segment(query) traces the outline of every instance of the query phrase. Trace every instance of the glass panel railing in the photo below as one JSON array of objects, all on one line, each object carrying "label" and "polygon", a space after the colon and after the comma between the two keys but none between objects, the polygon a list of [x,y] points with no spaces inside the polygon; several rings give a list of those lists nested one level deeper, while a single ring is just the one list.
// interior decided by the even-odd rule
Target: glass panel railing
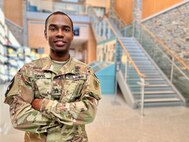
[{"label": "glass panel railing", "polygon": [[189,84],[189,78],[185,77],[182,72],[178,68],[174,66],[174,67],[173,71],[174,70],[172,79],[172,83],[176,86],[179,91],[180,93],[181,91],[181,93],[187,101],[189,104],[189,86],[188,88]]},{"label": "glass panel railing", "polygon": [[92,26],[95,33],[95,35],[97,42],[100,42],[111,38],[114,37],[113,33],[109,27],[107,22],[103,20],[97,19],[96,20],[93,16],[91,19],[92,24],[93,22]]},{"label": "glass panel railing", "polygon": [[129,26],[126,26],[122,29],[120,31],[123,37],[132,37],[133,33],[133,29],[131,25],[127,25]]},{"label": "glass panel railing", "polygon": [[55,1],[51,1],[45,0],[47,1],[41,0],[28,0],[27,7],[27,11],[32,12],[49,12],[58,11],[62,11],[68,14],[69,15],[77,15],[84,16],[88,15],[91,9],[91,7],[93,7],[93,11],[95,11],[97,17],[101,17],[102,18],[105,14],[105,9],[104,7],[96,6],[87,5],[82,3],[67,2]]},{"label": "glass panel railing", "polygon": [[136,69],[135,70],[134,64],[131,63],[126,52],[119,42],[117,42],[117,46],[116,50],[117,48],[116,54],[117,52],[116,58],[117,56],[117,62],[120,62],[120,69],[124,78],[126,83],[127,83],[131,90],[130,90],[131,92],[135,91],[136,93],[136,91],[131,89],[131,86],[134,86],[140,90],[141,86],[137,83],[140,82],[140,77],[141,79],[140,73],[139,75]]},{"label": "glass panel railing", "polygon": [[63,11],[68,14],[75,15],[87,15],[88,11],[86,10],[88,10],[87,6],[80,4],[76,3],[60,2],[51,1],[35,0],[29,0],[28,2],[27,9],[28,11],[37,12],[46,12],[59,11]]},{"label": "glass panel railing", "polygon": [[[109,20],[105,17],[101,20],[101,19],[96,18],[95,13],[92,13],[91,16],[92,25],[95,35],[97,38],[97,42],[99,42],[103,40],[107,40],[108,38],[112,38],[116,39],[117,42],[116,43],[115,60],[116,68],[116,77],[120,72],[122,76],[121,80],[127,84],[130,89],[129,91],[125,85],[126,91],[130,93],[128,94],[127,95],[132,103],[130,104],[135,105],[138,102],[134,101],[134,97],[132,94],[132,92],[136,91],[140,93],[142,95],[141,100],[141,110],[143,110],[144,102],[144,91],[140,91],[143,90],[144,90],[144,75],[140,72],[138,68],[132,59],[129,53],[124,45],[120,39],[120,38],[117,33],[112,26]],[[130,86],[136,86],[134,87],[130,88],[132,87]],[[141,111],[142,113],[144,112],[142,111]]]},{"label": "glass panel railing", "polygon": [[109,13],[109,17],[108,18],[115,24],[117,28],[121,30],[122,29],[126,26],[126,22],[125,24],[124,20],[122,20],[121,16],[118,14],[119,13],[114,10],[116,9],[111,8]]},{"label": "glass panel railing", "polygon": [[185,99],[188,103],[189,101],[189,91],[188,87],[184,87],[185,85],[189,85],[189,67],[184,63],[182,59],[181,59],[177,56],[161,41],[143,25],[138,25],[140,24],[135,23],[133,29],[134,33],[133,35],[155,62],[164,73],[170,81],[171,82],[172,82],[177,89],[182,95],[181,98],[183,95]]},{"label": "glass panel railing", "polygon": [[10,37],[8,37],[13,45],[18,46],[20,46],[20,44],[23,44],[23,28],[19,26],[13,22],[12,22],[8,19],[4,19],[6,20],[6,24],[8,28],[9,28],[7,32],[8,32],[8,36]]}]

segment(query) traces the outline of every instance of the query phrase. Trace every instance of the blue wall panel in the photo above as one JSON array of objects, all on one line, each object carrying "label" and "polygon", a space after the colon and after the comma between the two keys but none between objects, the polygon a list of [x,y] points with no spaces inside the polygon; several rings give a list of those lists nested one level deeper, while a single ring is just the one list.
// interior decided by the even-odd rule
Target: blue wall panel
[{"label": "blue wall panel", "polygon": [[114,95],[115,91],[115,64],[112,64],[96,72],[96,74],[99,80],[100,80],[101,92],[103,94]]}]

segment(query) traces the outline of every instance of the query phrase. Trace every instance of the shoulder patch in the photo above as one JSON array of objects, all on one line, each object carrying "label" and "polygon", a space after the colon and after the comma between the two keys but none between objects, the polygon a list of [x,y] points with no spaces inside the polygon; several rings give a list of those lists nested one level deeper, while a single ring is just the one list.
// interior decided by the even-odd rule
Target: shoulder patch
[{"label": "shoulder patch", "polygon": [[16,78],[13,78],[10,83],[8,87],[6,93],[5,91],[5,96],[6,98],[8,93],[12,87],[14,83],[14,79]]}]

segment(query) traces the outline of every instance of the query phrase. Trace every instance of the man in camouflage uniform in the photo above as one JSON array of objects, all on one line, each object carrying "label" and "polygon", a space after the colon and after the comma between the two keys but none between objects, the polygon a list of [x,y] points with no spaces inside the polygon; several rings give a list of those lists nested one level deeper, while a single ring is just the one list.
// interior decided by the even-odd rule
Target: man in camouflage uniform
[{"label": "man in camouflage uniform", "polygon": [[84,125],[93,121],[96,113],[98,102],[100,99],[100,91],[99,82],[94,73],[87,65],[71,57],[70,58],[69,49],[70,45],[73,39],[73,24],[69,16],[62,12],[57,11],[49,15],[46,20],[44,33],[50,47],[50,56],[36,60],[24,65],[17,73],[13,79],[8,89],[7,88],[5,103],[10,104],[10,110],[11,118],[14,128],[25,131],[25,142],[87,142],[88,140]]}]

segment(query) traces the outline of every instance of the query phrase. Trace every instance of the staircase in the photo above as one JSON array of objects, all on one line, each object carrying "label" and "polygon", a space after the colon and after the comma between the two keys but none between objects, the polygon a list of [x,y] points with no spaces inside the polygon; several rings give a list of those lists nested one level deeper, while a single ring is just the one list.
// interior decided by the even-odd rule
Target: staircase
[{"label": "staircase", "polygon": [[[144,106],[171,106],[184,105],[184,100],[180,94],[170,82],[145,51],[134,38],[129,38],[121,37],[120,39],[128,51],[132,58],[135,63],[139,69],[145,76],[145,85],[146,83],[144,90]],[[127,83],[130,89],[130,91],[138,107],[140,106],[140,102],[141,96],[140,86],[135,83],[141,81],[135,76],[137,75],[133,68],[129,68],[128,71],[128,78]]]}]

